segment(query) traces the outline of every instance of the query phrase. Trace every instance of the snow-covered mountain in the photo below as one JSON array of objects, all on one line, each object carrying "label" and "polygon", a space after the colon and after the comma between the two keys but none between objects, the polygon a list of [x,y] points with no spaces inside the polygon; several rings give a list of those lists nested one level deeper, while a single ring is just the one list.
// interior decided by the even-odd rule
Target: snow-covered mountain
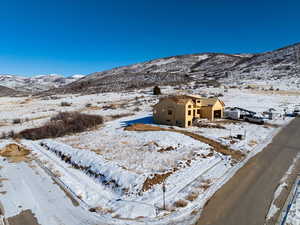
[{"label": "snow-covered mountain", "polygon": [[84,77],[84,75],[79,75],[79,74],[68,77],[66,77],[59,75],[55,74],[45,75],[41,75],[32,77],[28,77],[12,75],[3,74],[2,76],[0,73],[0,85],[3,86],[19,91],[30,92],[35,92],[48,90],[48,89],[60,87],[64,85],[68,84],[77,80]]},{"label": "snow-covered mountain", "polygon": [[105,71],[93,73],[56,91],[77,93],[80,92],[93,93],[111,91],[118,91],[135,88],[141,88],[156,85],[165,85],[184,84],[192,81],[201,82],[213,81],[222,82],[227,82],[251,79],[277,79],[283,77],[287,79],[295,77],[300,77],[300,43],[272,51],[256,54],[234,54],[212,53],[205,53],[184,55],[168,57],[116,68]]}]

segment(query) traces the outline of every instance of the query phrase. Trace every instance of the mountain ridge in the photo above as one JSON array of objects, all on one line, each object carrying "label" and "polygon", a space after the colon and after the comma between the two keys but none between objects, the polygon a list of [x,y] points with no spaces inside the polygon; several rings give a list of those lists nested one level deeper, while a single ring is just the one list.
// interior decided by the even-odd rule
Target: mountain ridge
[{"label": "mountain ridge", "polygon": [[83,77],[83,75],[76,74],[68,77],[65,77],[61,75],[55,74],[42,75],[38,75],[31,77],[22,76],[18,75],[4,74],[0,74],[0,85],[9,88],[13,89],[17,91],[26,92],[37,92],[59,87],[70,83],[74,81]]},{"label": "mountain ridge", "polygon": [[156,85],[173,85],[187,83],[193,81],[200,82],[207,80],[225,81],[231,78],[240,79],[265,79],[285,77],[299,76],[300,66],[300,42],[274,50],[261,53],[250,54],[246,53],[238,54],[214,53],[198,53],[166,57],[129,65],[118,67],[108,70],[92,73],[83,78],[62,87],[64,93],[68,92],[73,93],[83,92],[88,93],[96,93],[110,91],[120,91],[135,88],[141,88]]},{"label": "mountain ridge", "polygon": [[[83,77],[76,77],[76,79],[70,79],[62,77],[46,77],[46,81],[41,78],[25,78],[30,80],[23,85],[4,85],[0,74],[0,85],[15,89],[18,91],[23,91],[38,92],[42,94],[71,93],[84,93],[88,94],[115,91],[122,91],[158,85],[171,85],[186,84],[193,81],[200,83],[202,82],[213,81],[217,83],[232,81],[252,79],[277,79],[295,77],[300,77],[300,42],[274,50],[261,53],[243,53],[233,54],[208,52],[204,53],[197,53],[165,57],[119,67],[89,74]],[[31,90],[26,86],[31,85]]]}]

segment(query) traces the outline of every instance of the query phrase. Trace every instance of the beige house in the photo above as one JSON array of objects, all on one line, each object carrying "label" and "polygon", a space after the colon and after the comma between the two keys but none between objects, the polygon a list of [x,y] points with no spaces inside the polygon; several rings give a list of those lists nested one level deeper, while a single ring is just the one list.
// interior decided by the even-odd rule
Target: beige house
[{"label": "beige house", "polygon": [[224,102],[216,98],[202,98],[201,96],[193,95],[182,95],[178,96],[173,96],[160,99],[159,103],[157,103],[154,107],[153,113],[154,121],[159,124],[173,125],[183,127],[188,127],[192,125],[194,119],[201,118],[206,118],[210,120],[214,120],[216,118],[222,118],[224,111]]}]

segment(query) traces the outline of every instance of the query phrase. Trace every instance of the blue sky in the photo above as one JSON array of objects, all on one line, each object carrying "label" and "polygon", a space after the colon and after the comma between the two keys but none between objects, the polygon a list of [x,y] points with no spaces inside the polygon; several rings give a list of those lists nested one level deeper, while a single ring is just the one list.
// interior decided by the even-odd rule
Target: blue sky
[{"label": "blue sky", "polygon": [[294,0],[274,1],[219,0],[204,1],[198,0],[106,0],[48,0],[0,0],[0,74],[16,74],[29,76],[40,74],[58,73],[66,75],[79,74],[87,74],[115,67],[162,57],[182,54],[203,52],[248,53],[268,51],[298,42],[300,42],[300,1]]}]

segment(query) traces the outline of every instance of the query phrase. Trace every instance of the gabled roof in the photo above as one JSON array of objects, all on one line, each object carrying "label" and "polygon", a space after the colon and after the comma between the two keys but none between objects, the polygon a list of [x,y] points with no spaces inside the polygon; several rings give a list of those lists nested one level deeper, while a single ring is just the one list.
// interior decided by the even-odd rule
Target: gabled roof
[{"label": "gabled roof", "polygon": [[185,94],[187,95],[183,95],[189,98],[196,99],[200,99],[203,97],[199,95]]},{"label": "gabled roof", "polygon": [[183,95],[179,95],[177,96],[171,96],[163,98],[160,99],[159,103],[158,102],[155,106],[164,101],[166,100],[170,100],[176,103],[176,104],[180,104],[185,105],[191,101],[192,101],[191,98],[188,97]]},{"label": "gabled roof", "polygon": [[171,96],[163,98],[160,99],[159,103],[156,104],[155,106],[156,106],[160,103],[166,100],[170,100],[176,103],[176,104],[180,104],[185,105],[190,102],[194,99],[199,99],[201,104],[201,106],[210,106],[215,105],[218,101],[224,106],[225,106],[224,102],[220,100],[217,98],[204,98],[198,95],[180,95],[176,96]]},{"label": "gabled roof", "polygon": [[224,106],[225,106],[224,102],[217,98],[202,98],[200,99],[201,103],[201,106],[208,106],[215,105],[218,101]]}]

